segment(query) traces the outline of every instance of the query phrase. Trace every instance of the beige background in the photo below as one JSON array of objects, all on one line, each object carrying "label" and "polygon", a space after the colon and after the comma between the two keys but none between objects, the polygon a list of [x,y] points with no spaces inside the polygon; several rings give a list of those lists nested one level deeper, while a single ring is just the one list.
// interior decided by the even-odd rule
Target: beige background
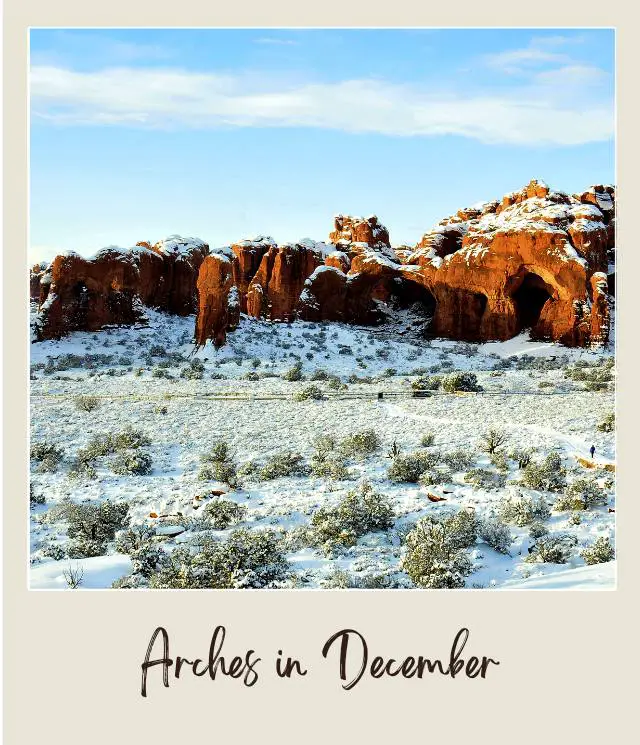
[{"label": "beige background", "polygon": [[[4,55],[5,114],[4,293],[5,340],[4,393],[5,742],[11,745],[156,742],[406,742],[487,743],[628,743],[636,736],[631,707],[638,653],[636,636],[638,494],[632,468],[637,459],[637,295],[633,278],[638,276],[637,217],[639,167],[637,125],[638,26],[630,11],[600,2],[442,3],[435,9],[396,0],[377,8],[370,2],[245,2],[216,7],[211,3],[116,0],[99,4],[78,0],[5,0]],[[27,148],[27,26],[294,25],[459,26],[617,26],[618,33],[619,263],[618,359],[619,375],[618,591],[610,592],[374,591],[330,592],[27,592],[25,511],[27,500]],[[340,688],[335,650],[328,662],[320,657],[324,640],[344,626],[359,629],[370,642],[372,654],[399,657],[411,654],[445,655],[460,626],[472,629],[467,651],[501,660],[484,681],[430,676],[423,680],[364,680],[350,693]],[[173,651],[187,657],[206,656],[210,634],[217,623],[227,626],[226,652],[243,654],[247,646],[259,650],[261,680],[250,690],[237,681],[188,678],[161,689],[157,669],[150,674],[150,697],[140,697],[140,666],[152,629],[163,624],[170,632]],[[278,649],[302,659],[311,672],[297,681],[275,680],[272,662]]]}]

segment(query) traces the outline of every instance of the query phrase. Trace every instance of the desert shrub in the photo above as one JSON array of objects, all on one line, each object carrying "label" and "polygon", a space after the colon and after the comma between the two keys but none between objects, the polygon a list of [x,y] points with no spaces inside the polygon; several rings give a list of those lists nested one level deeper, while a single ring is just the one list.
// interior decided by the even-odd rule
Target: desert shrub
[{"label": "desert shrub", "polygon": [[43,548],[42,553],[44,557],[50,558],[57,561],[61,560],[67,556],[65,549],[60,545],[55,543],[51,543]]},{"label": "desert shrub", "polygon": [[531,449],[516,448],[508,455],[511,459],[517,462],[519,469],[523,469],[531,463],[532,454],[533,454]]},{"label": "desert shrub", "polygon": [[421,437],[420,443],[421,447],[428,447],[432,446],[435,442],[435,435],[432,433],[427,433]]},{"label": "desert shrub", "polygon": [[122,431],[113,436],[113,449],[118,452],[130,449],[135,449],[146,446],[151,445],[151,439],[141,431],[135,429],[129,425]]},{"label": "desert shrub", "polygon": [[241,465],[238,471],[238,475],[242,477],[250,477],[257,473],[259,469],[258,465],[255,461],[251,460]]},{"label": "desert shrub", "polygon": [[218,530],[222,530],[226,529],[231,525],[243,520],[247,511],[245,507],[230,500],[217,498],[207,503],[202,512],[203,516],[213,529]]},{"label": "desert shrub", "polygon": [[339,391],[342,390],[347,390],[348,386],[342,382],[340,377],[331,375],[327,381],[327,385],[330,389]]},{"label": "desert shrub", "polygon": [[615,413],[611,412],[605,416],[601,422],[597,426],[598,430],[605,432],[613,432],[615,428]]},{"label": "desert shrub", "polygon": [[453,451],[449,451],[442,456],[442,460],[455,472],[463,471],[471,466],[474,460],[473,454],[469,450],[460,449]]},{"label": "desert shrub", "polygon": [[381,439],[377,432],[371,428],[345,437],[340,443],[340,449],[346,457],[353,457],[362,458],[375,452],[381,448]]},{"label": "desert shrub", "polygon": [[557,491],[563,488],[566,482],[566,470],[562,465],[561,457],[558,453],[553,452],[548,454],[542,463],[531,462],[523,469],[522,480],[523,485],[529,488],[537,490]]},{"label": "desert shrub", "polygon": [[77,456],[78,460],[85,462],[91,462],[97,458],[111,454],[115,452],[114,437],[109,434],[97,434],[92,436],[86,446],[78,451]]},{"label": "desert shrub", "polygon": [[116,551],[129,555],[131,559],[133,574],[148,578],[159,569],[164,558],[164,551],[154,542],[155,532],[153,527],[146,525],[135,525],[117,535],[115,545]]},{"label": "desert shrub", "polygon": [[79,504],[71,502],[64,505],[61,511],[68,524],[68,535],[70,539],[67,552],[70,558],[79,558],[103,555],[106,550],[106,543],[114,538],[116,531],[121,530],[129,524],[129,504],[125,502],[117,503],[107,500],[99,504]]},{"label": "desert shrub", "polygon": [[580,555],[584,560],[587,565],[591,565],[609,562],[615,558],[615,550],[609,538],[601,536],[593,543],[582,551]]},{"label": "desert shrub", "polygon": [[507,525],[498,519],[492,518],[484,518],[478,521],[478,534],[482,541],[490,546],[499,553],[505,554],[509,554],[509,549],[514,539]]},{"label": "desert shrub", "polygon": [[99,399],[96,396],[83,395],[77,396],[74,400],[75,408],[80,411],[89,412],[94,410],[99,407],[100,403]]},{"label": "desert shrub", "polygon": [[609,386],[606,382],[602,381],[590,380],[584,382],[584,389],[591,392],[597,392],[607,390]]},{"label": "desert shrub", "polygon": [[464,477],[464,481],[476,488],[493,489],[503,488],[506,482],[506,478],[503,474],[499,474],[484,468],[475,468],[466,473]]},{"label": "desert shrub", "polygon": [[490,461],[498,471],[505,473],[509,471],[509,465],[504,451],[499,450],[493,452],[490,457]]},{"label": "desert shrub", "polygon": [[64,456],[64,449],[57,447],[55,445],[44,443],[34,443],[30,449],[30,459],[38,463],[37,471],[44,472],[53,472],[57,471],[58,467]]},{"label": "desert shrub", "polygon": [[35,492],[32,482],[29,486],[30,488],[30,507],[43,504],[46,502],[44,494],[40,494]]},{"label": "desert shrub", "polygon": [[446,526],[448,534],[448,542],[451,547],[455,549],[461,549],[470,547],[477,541],[479,522],[475,514],[474,510],[466,509],[460,509],[456,513],[444,517],[441,521]]},{"label": "desert shrub", "polygon": [[443,390],[449,393],[460,391],[482,391],[482,387],[478,384],[476,374],[469,372],[459,372],[457,373],[452,373],[443,377],[441,382],[441,386]]},{"label": "desert shrub", "polygon": [[607,495],[604,489],[598,485],[596,481],[583,478],[573,481],[567,488],[564,494],[559,496],[553,508],[559,511],[572,510],[586,510],[599,505],[605,505],[607,502]]},{"label": "desert shrub", "polygon": [[152,458],[148,453],[140,451],[135,452],[123,452],[113,461],[112,468],[113,472],[118,475],[147,475],[151,473],[152,469]]},{"label": "desert shrub", "polygon": [[298,401],[315,400],[321,400],[325,397],[322,391],[317,385],[310,385],[295,393],[294,400]]},{"label": "desert shrub", "polygon": [[575,525],[576,526],[581,524],[582,522],[582,518],[579,512],[572,512],[568,519],[568,521],[571,525]]},{"label": "desert shrub", "polygon": [[168,355],[166,351],[165,348],[160,345],[152,345],[149,350],[149,355],[152,356],[164,357]]},{"label": "desert shrub", "polygon": [[302,364],[299,360],[288,370],[282,375],[283,379],[290,382],[294,382],[299,381],[303,379],[302,370]]},{"label": "desert shrub", "polygon": [[169,412],[167,406],[162,405],[158,405],[154,407],[154,413],[165,415]]},{"label": "desert shrub", "polygon": [[436,464],[426,471],[422,472],[418,480],[418,483],[423,486],[431,486],[450,482],[452,479],[452,472],[450,468],[444,464]]},{"label": "desert shrub", "polygon": [[411,387],[415,390],[421,391],[422,390],[436,390],[440,388],[442,383],[442,376],[433,375],[431,376],[422,376],[411,383]]},{"label": "desert shrub", "polygon": [[76,480],[84,479],[89,480],[95,479],[97,476],[97,472],[93,465],[93,461],[84,455],[84,451],[80,450],[76,458],[72,461],[67,475],[69,479]]},{"label": "desert shrub", "polygon": [[228,443],[222,440],[214,442],[209,452],[201,456],[201,461],[206,462],[222,462],[230,459],[230,449]]},{"label": "desert shrub", "polygon": [[320,582],[321,586],[325,589],[354,589],[358,587],[358,584],[355,578],[348,572],[337,567],[334,567],[332,571],[323,578]]},{"label": "desert shrub", "polygon": [[199,362],[199,360],[193,360],[191,364],[181,370],[180,375],[181,379],[194,380],[199,380],[203,379],[204,375],[204,366],[202,363],[199,365],[193,363]]},{"label": "desert shrub", "polygon": [[229,486],[234,487],[237,485],[237,470],[235,464],[230,461],[213,461],[204,464],[200,469],[198,475],[198,479],[202,481],[217,481],[228,484]]},{"label": "desert shrub", "polygon": [[529,534],[532,539],[536,540],[549,533],[548,529],[543,522],[535,521],[531,523],[529,530]]},{"label": "desert shrub", "polygon": [[349,479],[350,475],[344,456],[341,452],[336,449],[337,444],[335,438],[328,435],[324,435],[315,439],[314,444],[314,452],[312,456],[310,464],[311,474],[317,477],[329,478],[337,480]]},{"label": "desert shrub", "polygon": [[391,481],[402,483],[418,483],[422,474],[433,469],[440,461],[440,453],[432,451],[420,451],[404,455],[399,455],[394,458],[387,475]]},{"label": "desert shrub", "polygon": [[460,541],[448,521],[436,521],[429,518],[421,518],[406,537],[406,553],[402,561],[402,566],[416,586],[435,589],[464,587],[466,577],[472,573],[472,562],[466,550],[460,547]]},{"label": "desert shrub", "polygon": [[192,552],[189,548],[179,547],[170,553],[160,571],[151,576],[149,584],[151,588],[164,589],[192,589],[259,588],[273,586],[285,579],[290,571],[282,547],[282,543],[275,532],[267,530],[250,530],[242,528],[232,532],[226,541],[209,541],[200,546],[198,552]]},{"label": "desert shrub", "polygon": [[564,533],[558,534],[548,534],[539,538],[534,546],[530,549],[530,553],[524,560],[530,563],[542,562],[546,563],[565,564],[571,557],[573,548],[577,545],[577,538],[572,535]]},{"label": "desert shrub", "polygon": [[324,370],[319,368],[314,371],[310,377],[310,380],[315,381],[325,381],[329,379],[331,375]]},{"label": "desert shrub", "polygon": [[501,500],[499,507],[499,514],[501,519],[505,522],[521,527],[530,524],[536,520],[547,520],[550,514],[550,510],[544,498],[540,497],[535,500],[529,497],[523,496],[518,494],[509,496]]},{"label": "desert shrub", "polygon": [[250,371],[248,372],[242,376],[242,379],[254,382],[256,382],[260,380],[260,374],[254,371]]},{"label": "desert shrub", "polygon": [[338,546],[353,546],[361,535],[371,532],[386,530],[392,526],[395,518],[393,507],[389,499],[385,496],[376,492],[368,482],[364,482],[356,489],[349,491],[336,507],[326,507],[318,509],[312,517],[311,524],[317,543],[323,545],[328,551]]},{"label": "desert shrub", "polygon": [[165,369],[158,366],[153,368],[152,373],[152,377],[162,379],[174,379],[170,372],[166,369]]},{"label": "desert shrub", "polygon": [[264,481],[291,476],[304,476],[309,474],[309,470],[300,454],[292,452],[283,452],[270,457],[263,466],[259,469],[259,478]]},{"label": "desert shrub", "polygon": [[235,464],[232,460],[228,443],[222,440],[215,441],[208,453],[200,455],[201,467],[197,477],[204,481],[219,481],[233,487],[237,486],[238,482],[237,477],[237,469]]},{"label": "desert shrub", "polygon": [[491,455],[495,453],[507,440],[507,435],[500,429],[492,427],[482,436],[481,441],[483,450]]}]

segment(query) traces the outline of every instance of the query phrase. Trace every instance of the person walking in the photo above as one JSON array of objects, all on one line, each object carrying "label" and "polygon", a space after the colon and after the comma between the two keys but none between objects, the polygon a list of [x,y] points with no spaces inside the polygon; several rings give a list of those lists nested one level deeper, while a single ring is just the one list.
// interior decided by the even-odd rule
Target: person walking
[{"label": "person walking", "polygon": [[592,445],[590,448],[590,452],[592,460],[594,458],[595,450],[596,449],[595,446]]}]

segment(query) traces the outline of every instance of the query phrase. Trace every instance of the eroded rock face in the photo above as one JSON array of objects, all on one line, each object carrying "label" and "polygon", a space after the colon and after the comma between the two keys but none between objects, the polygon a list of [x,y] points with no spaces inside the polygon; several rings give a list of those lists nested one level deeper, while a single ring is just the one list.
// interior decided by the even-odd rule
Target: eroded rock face
[{"label": "eroded rock face", "polygon": [[331,265],[324,265],[316,268],[305,283],[297,305],[297,314],[302,320],[311,321],[346,321],[347,276],[341,269]]},{"label": "eroded rock face", "polygon": [[92,259],[87,259],[72,252],[56,257],[50,266],[46,282],[41,282],[41,301],[36,327],[38,338],[59,338],[74,330],[97,330],[108,324],[134,324],[143,318],[143,307],[138,293],[139,283],[139,272],[134,253],[111,247],[102,250]]},{"label": "eroded rock face", "polygon": [[250,316],[267,318],[272,320],[289,321],[295,319],[296,307],[306,281],[318,266],[324,263],[325,256],[329,251],[326,244],[307,241],[301,243],[270,247],[263,256],[257,271],[248,287],[246,302],[247,312]]},{"label": "eroded rock face", "polygon": [[[539,182],[533,181],[521,191],[507,196],[498,204],[488,203],[472,211],[462,212],[442,222],[422,239],[402,270],[406,277],[420,282],[434,295],[436,306],[432,328],[433,335],[471,340],[506,340],[529,327],[534,337],[558,341],[571,346],[602,342],[607,328],[606,277],[610,237],[606,223],[613,219],[613,210],[606,218],[595,202],[614,203],[614,193],[596,191],[579,198],[553,191]],[[593,285],[592,275],[603,272],[606,280]]]},{"label": "eroded rock face", "polygon": [[74,330],[96,330],[111,324],[125,325],[140,322],[144,317],[143,306],[155,307],[178,315],[187,315],[196,311],[198,305],[196,283],[200,265],[210,249],[201,239],[172,236],[156,244],[141,243],[130,249],[107,247],[88,260],[72,252],[56,257],[46,272],[40,277],[39,290],[40,307],[36,323],[36,334],[39,339],[58,338]]},{"label": "eroded rock face", "polygon": [[259,236],[251,240],[245,240],[231,246],[232,251],[238,261],[234,263],[234,281],[239,291],[241,312],[247,313],[247,293],[251,282],[259,268],[263,257],[268,250],[277,246],[273,238],[265,236]]},{"label": "eroded rock face", "polygon": [[329,238],[330,242],[335,244],[341,249],[350,252],[356,247],[363,244],[369,248],[390,247],[389,233],[386,227],[379,222],[377,216],[373,215],[366,218],[340,215],[334,217],[334,231],[330,233]]},{"label": "eroded rock face", "polygon": [[508,339],[528,328],[534,338],[556,340],[571,346],[605,343],[609,332],[609,294],[615,274],[615,189],[600,184],[574,196],[551,190],[546,184],[534,180],[521,190],[499,199],[462,209],[427,232],[414,248],[390,246],[388,230],[374,217],[365,218],[338,216],[328,244],[308,240],[278,246],[272,238],[262,236],[211,252],[203,241],[173,236],[156,244],[142,243],[130,250],[107,248],[90,260],[71,254],[59,257],[31,283],[32,296],[39,292],[41,310],[39,322],[40,338],[51,338],[75,329],[96,329],[110,323],[134,323],[142,318],[144,304],[184,315],[197,309],[196,342],[224,344],[227,332],[237,326],[241,313],[277,321],[339,321],[366,324],[376,323],[389,311],[418,308],[430,335],[473,341]]},{"label": "eroded rock face", "polygon": [[199,298],[199,308],[196,323],[196,344],[203,345],[210,339],[217,348],[225,343],[227,331],[235,329],[239,323],[241,310],[239,291],[233,280],[237,273],[238,259],[230,249],[221,249],[205,258],[200,268],[197,286]]}]

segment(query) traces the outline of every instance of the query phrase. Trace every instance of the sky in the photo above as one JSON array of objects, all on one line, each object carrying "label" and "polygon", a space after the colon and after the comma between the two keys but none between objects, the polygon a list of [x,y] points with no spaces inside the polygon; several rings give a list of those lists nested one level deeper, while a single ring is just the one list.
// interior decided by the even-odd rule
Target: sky
[{"label": "sky", "polygon": [[201,237],[214,248],[263,233],[282,243],[306,237],[327,241],[335,214],[377,215],[390,231],[392,245],[415,244],[436,222],[465,206],[500,197],[537,178],[560,190],[577,193],[596,183],[615,183],[614,136],[615,31],[607,29],[313,29],[102,29],[88,30],[32,29],[30,39],[30,259],[47,260],[67,249],[89,256],[106,245],[130,246],[141,240],[155,242],[170,234]]}]

